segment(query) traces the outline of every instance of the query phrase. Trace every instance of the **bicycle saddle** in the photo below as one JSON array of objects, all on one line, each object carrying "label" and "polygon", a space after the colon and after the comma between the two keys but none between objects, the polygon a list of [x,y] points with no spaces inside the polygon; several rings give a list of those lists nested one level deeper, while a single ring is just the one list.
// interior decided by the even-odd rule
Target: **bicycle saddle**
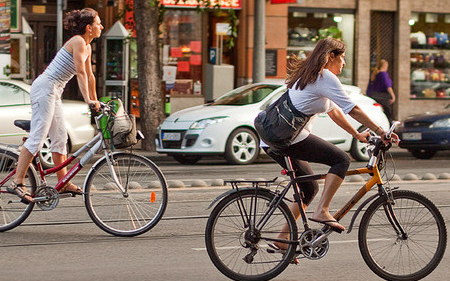
[{"label": "bicycle saddle", "polygon": [[29,120],[15,120],[14,123],[14,125],[28,132],[30,131],[30,125],[31,121]]}]

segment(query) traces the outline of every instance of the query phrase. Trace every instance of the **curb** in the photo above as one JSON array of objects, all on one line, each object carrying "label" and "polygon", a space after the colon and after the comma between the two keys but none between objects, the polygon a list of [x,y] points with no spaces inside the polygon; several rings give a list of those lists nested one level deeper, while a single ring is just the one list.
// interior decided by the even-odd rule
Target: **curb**
[{"label": "curb", "polygon": [[[191,180],[168,180],[167,182],[169,188],[191,188],[214,187],[221,187],[226,186],[223,179],[211,179],[207,180],[197,179]],[[420,177],[418,175],[410,173],[402,177],[396,174],[390,177],[389,182],[400,182],[423,181],[437,181],[441,182],[450,181],[450,173],[443,173],[438,176],[431,173],[427,173]],[[343,184],[359,183],[367,181],[367,179],[361,175],[353,175],[345,178]],[[240,178],[232,180],[246,180],[248,181],[255,180],[262,181],[271,180],[273,179],[259,178],[246,179]],[[278,177],[274,183],[275,186],[283,181],[289,181],[289,179],[282,177]],[[319,180],[319,183],[323,183],[323,180]]]}]

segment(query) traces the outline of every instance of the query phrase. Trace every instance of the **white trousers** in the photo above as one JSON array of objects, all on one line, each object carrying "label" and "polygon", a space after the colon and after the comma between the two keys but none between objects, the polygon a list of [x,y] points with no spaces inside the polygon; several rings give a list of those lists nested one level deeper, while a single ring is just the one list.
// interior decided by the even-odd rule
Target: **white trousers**
[{"label": "white trousers", "polygon": [[30,96],[32,112],[31,121],[31,127],[29,137],[24,145],[29,152],[34,155],[40,150],[46,137],[49,136],[51,141],[51,152],[56,152],[62,154],[67,154],[66,144],[67,142],[67,132],[65,127],[63,113],[61,97],[64,87],[61,83],[51,80],[46,74],[42,74],[32,83]]}]

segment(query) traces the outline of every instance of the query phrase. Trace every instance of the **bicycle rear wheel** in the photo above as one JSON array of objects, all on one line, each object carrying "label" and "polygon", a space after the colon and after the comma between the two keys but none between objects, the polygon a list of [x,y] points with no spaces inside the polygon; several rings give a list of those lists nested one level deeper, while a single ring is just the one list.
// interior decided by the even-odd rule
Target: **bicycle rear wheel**
[{"label": "bicycle rear wheel", "polygon": [[384,197],[379,198],[370,205],[362,218],[359,230],[359,246],[362,256],[369,267],[374,273],[387,280],[418,280],[430,274],[440,262],[446,249],[447,235],[445,223],[441,214],[434,204],[424,196],[412,191],[398,190],[393,192],[394,204],[391,205],[396,218],[406,233],[406,238],[396,231],[388,220],[387,213],[389,206]]},{"label": "bicycle rear wheel", "polygon": [[[33,209],[35,203],[31,203],[27,205],[21,202],[19,196],[7,192],[6,188],[11,184],[12,178],[6,181],[6,177],[17,167],[18,153],[13,152],[5,149],[0,149],[0,179],[2,183],[0,187],[0,232],[6,231],[14,228],[21,224],[29,216]],[[31,194],[35,194],[36,188],[36,180],[35,175],[31,168],[29,168],[26,174],[25,181],[25,185],[27,189]]]},{"label": "bicycle rear wheel", "polygon": [[[229,278],[236,280],[267,280],[275,277],[285,269],[293,259],[296,248],[296,244],[289,244],[288,248],[284,254],[268,252],[268,244],[274,241],[286,223],[290,232],[286,234],[292,242],[297,240],[297,225],[288,206],[283,201],[275,207],[274,194],[264,190],[258,190],[256,194],[254,189],[248,189],[233,193],[221,200],[213,210],[207,222],[205,237],[206,246],[209,256],[216,267]],[[265,224],[261,223],[264,219],[264,215],[270,214],[272,210],[273,214],[269,215]]]},{"label": "bicycle rear wheel", "polygon": [[123,152],[112,154],[113,164],[111,167],[117,176],[119,182],[125,191],[121,191],[115,182],[111,173],[106,157],[101,158],[98,162],[94,164],[87,177],[84,196],[86,206],[88,213],[96,225],[106,232],[118,236],[133,236],[143,234],[155,226],[162,217],[166,208],[168,197],[166,180],[159,168],[150,160],[142,156]]}]

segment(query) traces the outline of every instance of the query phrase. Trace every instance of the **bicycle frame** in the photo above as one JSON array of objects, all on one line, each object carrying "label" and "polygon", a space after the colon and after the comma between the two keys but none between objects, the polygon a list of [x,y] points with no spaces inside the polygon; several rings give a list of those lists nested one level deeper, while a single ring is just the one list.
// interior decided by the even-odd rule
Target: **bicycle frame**
[{"label": "bicycle frame", "polygon": [[[318,174],[295,177],[295,173],[291,161],[289,157],[285,157],[287,168],[284,173],[290,177],[290,181],[277,196],[271,208],[256,222],[251,217],[256,211],[251,208],[257,204],[253,201],[249,213],[244,209],[242,201],[238,202],[239,211],[245,225],[251,227],[248,222],[252,221],[259,229],[263,228],[276,208],[285,197],[290,188],[293,187],[295,201],[299,206],[303,224],[305,231],[310,229],[303,204],[301,199],[299,186],[301,183],[324,179],[326,178],[327,174]],[[391,203],[388,193],[384,187],[377,163],[378,163],[378,157],[374,156],[377,159],[370,161],[376,164],[370,164],[366,167],[347,171],[346,176],[366,174],[372,175],[366,182],[344,206],[334,214],[334,218],[338,221],[344,217],[376,184],[379,189],[378,193],[370,197],[363,202],[356,211],[351,220],[350,226],[347,233],[350,233],[354,222],[363,207],[380,196],[387,196],[387,202]],[[232,185],[233,189],[217,197],[210,205],[208,209],[214,205],[218,201],[224,197],[234,192],[239,192],[238,183],[251,183],[256,194],[261,187],[260,184],[268,184],[275,181],[275,179],[271,181],[226,181]],[[388,203],[385,208],[386,214],[396,232],[406,235],[397,219],[390,205]],[[329,227],[324,226],[324,234],[316,239],[313,244],[319,243],[333,232]],[[269,240],[284,243],[298,244],[298,241],[290,241],[282,239],[267,239]]]},{"label": "bicycle frame", "polygon": [[[118,188],[124,193],[126,192],[125,188],[121,184],[112,166],[111,160],[108,156],[109,152],[100,126],[99,121],[105,114],[104,112],[94,118],[98,132],[93,138],[70,156],[62,163],[58,166],[47,169],[44,170],[37,153],[33,160],[35,163],[40,180],[40,186],[47,186],[46,176],[55,173],[68,166],[84,152],[87,151],[83,157],[68,171],[64,177],[59,180],[54,188],[58,191],[66,185],[72,178],[76,176],[79,171],[88,163],[100,148],[104,151],[104,156],[106,158],[110,172]],[[4,178],[0,184],[4,184],[6,182],[16,173],[16,168]],[[35,201],[47,200],[47,198],[35,198]],[[6,192],[5,190],[0,192]]]}]

